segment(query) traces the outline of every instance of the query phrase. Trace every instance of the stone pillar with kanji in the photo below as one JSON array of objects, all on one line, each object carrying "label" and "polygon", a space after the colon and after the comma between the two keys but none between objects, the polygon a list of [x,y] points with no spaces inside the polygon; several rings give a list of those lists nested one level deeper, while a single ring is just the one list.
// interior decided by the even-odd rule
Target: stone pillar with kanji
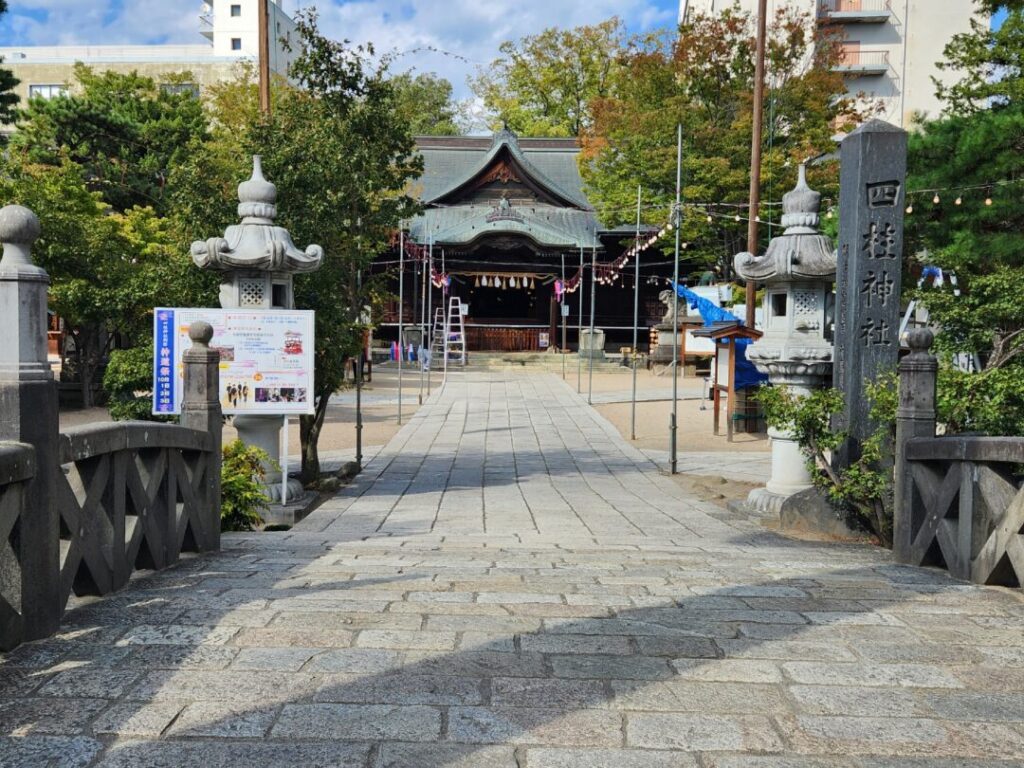
[{"label": "stone pillar with kanji", "polygon": [[833,385],[844,394],[844,409],[835,419],[834,427],[848,435],[834,459],[837,466],[847,466],[859,458],[861,442],[874,431],[865,386],[896,370],[899,351],[900,301],[903,243],[907,134],[904,130],[879,120],[871,120],[847,136],[841,144],[840,222],[836,294],[837,300]]}]

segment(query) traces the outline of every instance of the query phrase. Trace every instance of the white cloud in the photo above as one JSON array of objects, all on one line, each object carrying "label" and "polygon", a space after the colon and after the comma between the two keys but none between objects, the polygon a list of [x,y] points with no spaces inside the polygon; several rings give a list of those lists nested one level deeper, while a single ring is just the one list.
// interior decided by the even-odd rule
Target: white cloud
[{"label": "white cloud", "polygon": [[200,3],[193,0],[10,0],[8,13],[2,24],[7,27],[4,45],[123,44],[141,44],[155,42],[195,43],[204,41],[198,34],[198,21]]},{"label": "white cloud", "polygon": [[599,22],[616,14],[634,28],[643,29],[674,22],[675,11],[654,0],[518,0],[514,3],[470,0],[365,0],[350,2],[333,0],[306,0],[301,7],[315,7],[319,11],[322,30],[331,36],[350,39],[355,43],[372,41],[378,51],[396,50],[404,53],[396,62],[396,68],[435,72],[450,79],[460,97],[467,97],[466,78],[495,58],[500,42],[536,33],[549,26],[568,27]]},{"label": "white cloud", "polygon": [[[289,14],[300,8],[317,7],[325,34],[357,43],[372,42],[379,53],[399,51],[394,69],[437,72],[451,81],[459,98],[469,97],[466,78],[495,58],[500,42],[536,33],[549,26],[569,27],[594,23],[618,14],[633,29],[645,29],[674,22],[675,8],[664,0],[518,0],[511,2],[470,0],[281,0],[284,8]],[[9,12],[3,22],[1,45],[199,43],[198,22],[201,0],[11,0]]]}]

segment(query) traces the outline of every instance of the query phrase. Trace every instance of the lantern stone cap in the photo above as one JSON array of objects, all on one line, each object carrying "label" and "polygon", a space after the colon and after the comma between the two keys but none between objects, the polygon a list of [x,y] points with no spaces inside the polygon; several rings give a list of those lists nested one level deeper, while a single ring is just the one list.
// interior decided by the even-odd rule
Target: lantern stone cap
[{"label": "lantern stone cap", "polygon": [[46,278],[46,271],[34,264],[31,255],[31,247],[40,236],[41,228],[37,215],[29,208],[19,205],[8,205],[0,209],[0,242],[3,246],[3,254],[0,260],[0,271],[9,274],[16,274],[26,278],[37,279]]},{"label": "lantern stone cap", "polygon": [[737,274],[742,279],[768,283],[797,280],[833,280],[837,266],[837,257],[831,240],[818,230],[821,195],[807,185],[805,164],[800,164],[797,185],[783,197],[783,212],[782,223],[786,228],[783,234],[771,240],[763,257],[744,252],[734,256],[734,267]]},{"label": "lantern stone cap", "polygon": [[253,170],[250,178],[238,185],[240,224],[228,226],[223,236],[192,243],[191,252],[195,264],[201,268],[222,271],[242,270],[269,271],[279,273],[302,273],[315,271],[322,265],[323,249],[318,245],[310,245],[304,251],[295,246],[287,229],[275,225],[277,191],[276,186],[264,177],[260,155],[253,156]]}]

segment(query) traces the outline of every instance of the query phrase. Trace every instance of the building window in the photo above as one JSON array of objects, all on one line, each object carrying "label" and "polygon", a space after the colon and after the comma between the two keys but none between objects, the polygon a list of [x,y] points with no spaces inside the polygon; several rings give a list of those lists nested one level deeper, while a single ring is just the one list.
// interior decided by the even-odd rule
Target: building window
[{"label": "building window", "polygon": [[232,4],[230,7],[230,17],[241,17],[241,4]]},{"label": "building window", "polygon": [[193,83],[165,83],[160,85],[162,92],[173,95],[179,95],[183,94],[195,97],[199,97],[199,86]]},{"label": "building window", "polygon": [[31,84],[29,87],[29,99],[34,98],[51,99],[67,95],[67,87],[63,84]]},{"label": "building window", "polygon": [[231,38],[231,50],[238,51],[242,50],[242,43],[241,38]]}]

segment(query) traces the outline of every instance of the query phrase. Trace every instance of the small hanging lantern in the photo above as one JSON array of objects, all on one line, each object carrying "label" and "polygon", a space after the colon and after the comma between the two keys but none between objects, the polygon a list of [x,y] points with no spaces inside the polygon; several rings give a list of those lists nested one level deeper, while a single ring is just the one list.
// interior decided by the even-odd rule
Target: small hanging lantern
[{"label": "small hanging lantern", "polygon": [[513,289],[517,287],[517,282],[514,276],[510,280],[510,285]]},{"label": "small hanging lantern", "polygon": [[532,276],[530,279],[529,287],[531,290],[535,288],[535,284],[534,279]]},{"label": "small hanging lantern", "polygon": [[481,280],[479,275],[477,275],[475,280],[474,287],[478,287],[477,288],[481,287]]}]

